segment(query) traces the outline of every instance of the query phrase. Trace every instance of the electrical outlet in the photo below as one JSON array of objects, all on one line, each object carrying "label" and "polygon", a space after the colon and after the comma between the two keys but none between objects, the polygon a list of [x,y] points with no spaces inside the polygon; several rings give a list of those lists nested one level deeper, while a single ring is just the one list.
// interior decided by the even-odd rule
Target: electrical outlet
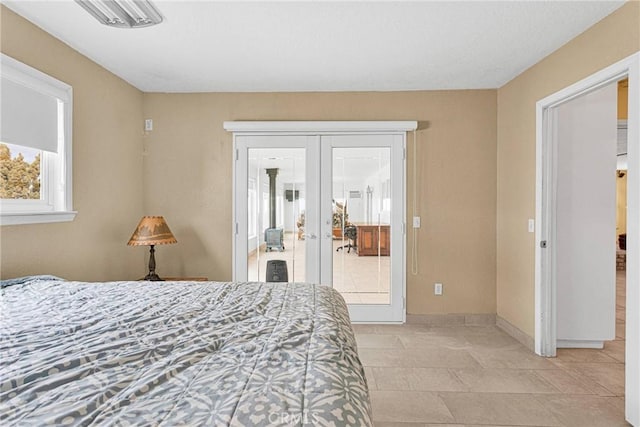
[{"label": "electrical outlet", "polygon": [[438,295],[439,296],[443,294],[443,284],[441,283],[435,283],[434,286],[434,295]]},{"label": "electrical outlet", "polygon": [[418,216],[414,216],[413,219],[413,228],[420,228],[420,217]]}]

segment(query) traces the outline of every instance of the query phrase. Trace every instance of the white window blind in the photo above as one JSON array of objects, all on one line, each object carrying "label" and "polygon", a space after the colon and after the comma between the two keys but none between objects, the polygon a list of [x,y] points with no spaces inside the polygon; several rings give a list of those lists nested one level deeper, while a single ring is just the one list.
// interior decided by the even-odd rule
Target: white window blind
[{"label": "white window blind", "polygon": [[58,151],[59,123],[59,116],[58,105],[60,101],[67,101],[68,95],[61,84],[43,73],[23,64],[18,64],[22,68],[30,68],[30,75],[26,75],[22,70],[18,69],[17,61],[2,54],[2,63],[0,81],[0,142],[29,147],[54,153]]}]

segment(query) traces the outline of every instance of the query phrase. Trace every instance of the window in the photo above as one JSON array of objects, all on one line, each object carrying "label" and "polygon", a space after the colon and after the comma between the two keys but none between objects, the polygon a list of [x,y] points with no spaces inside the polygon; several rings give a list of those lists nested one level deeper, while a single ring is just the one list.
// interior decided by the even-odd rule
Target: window
[{"label": "window", "polygon": [[0,224],[5,225],[72,221],[76,214],[72,210],[71,177],[72,156],[71,143],[72,115],[72,87],[20,62],[2,54],[0,72],[1,98],[0,121]]}]

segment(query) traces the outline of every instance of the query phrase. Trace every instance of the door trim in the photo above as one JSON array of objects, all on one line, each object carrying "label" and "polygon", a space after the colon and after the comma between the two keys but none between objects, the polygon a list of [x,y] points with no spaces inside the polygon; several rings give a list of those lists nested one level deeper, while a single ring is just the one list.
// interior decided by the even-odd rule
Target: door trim
[{"label": "door trim", "polygon": [[223,128],[227,131],[239,134],[275,134],[302,133],[315,135],[337,133],[375,133],[402,132],[413,131],[417,129],[417,121],[224,121]]},{"label": "door trim", "polygon": [[[628,142],[627,231],[626,362],[625,366],[626,390],[626,419],[635,425],[640,425],[640,350],[640,253],[640,169],[636,166],[640,164],[640,51],[596,73],[541,100],[536,103],[536,203],[535,266],[535,352],[542,356],[556,356],[556,329],[557,325],[556,296],[557,286],[555,274],[556,250],[556,231],[555,226],[557,147],[555,139],[557,117],[555,107],[625,77],[629,78]],[[547,242],[546,249],[541,248],[543,240]]]}]

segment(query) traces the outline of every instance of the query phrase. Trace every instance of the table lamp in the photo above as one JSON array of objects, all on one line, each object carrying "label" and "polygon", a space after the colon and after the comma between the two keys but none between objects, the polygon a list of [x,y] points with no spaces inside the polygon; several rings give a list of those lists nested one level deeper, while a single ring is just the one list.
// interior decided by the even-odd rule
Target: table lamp
[{"label": "table lamp", "polygon": [[154,281],[163,281],[155,272],[155,251],[154,246],[164,244],[173,244],[177,242],[167,224],[162,216],[143,216],[136,229],[128,242],[128,246],[150,246],[149,273],[145,276],[143,280]]}]

